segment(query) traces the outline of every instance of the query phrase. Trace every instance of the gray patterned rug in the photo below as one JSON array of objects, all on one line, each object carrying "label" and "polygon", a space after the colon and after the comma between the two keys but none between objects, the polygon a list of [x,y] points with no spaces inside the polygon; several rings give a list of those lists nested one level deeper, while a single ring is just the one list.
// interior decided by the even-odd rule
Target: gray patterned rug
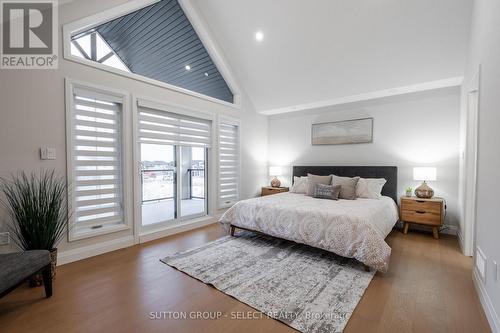
[{"label": "gray patterned rug", "polygon": [[161,261],[205,283],[210,285],[269,316],[282,322],[302,332],[341,332],[346,324],[374,275],[372,271],[366,272],[359,262],[341,257],[329,252],[292,242],[250,233],[244,233],[236,237],[227,236],[198,248],[166,257]]}]

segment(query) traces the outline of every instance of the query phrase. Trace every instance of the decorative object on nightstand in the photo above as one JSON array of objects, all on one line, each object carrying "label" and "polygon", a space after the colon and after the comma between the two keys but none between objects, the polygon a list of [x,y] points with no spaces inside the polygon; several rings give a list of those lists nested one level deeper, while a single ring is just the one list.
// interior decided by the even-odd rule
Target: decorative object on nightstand
[{"label": "decorative object on nightstand", "polygon": [[433,189],[427,185],[426,181],[434,181],[437,179],[436,174],[436,167],[413,167],[413,179],[416,181],[424,181],[421,185],[415,189],[415,195],[420,198],[424,198],[429,199],[433,197],[434,193]]},{"label": "decorative object on nightstand", "polygon": [[411,187],[407,187],[405,191],[406,191],[406,197],[410,197],[412,196],[413,188]]},{"label": "decorative object on nightstand", "polygon": [[435,239],[439,239],[439,230],[444,220],[445,201],[441,198],[424,199],[424,198],[411,197],[401,196],[400,219],[404,224],[403,233],[407,235],[410,224],[418,224],[433,227],[433,235]]},{"label": "decorative object on nightstand", "polygon": [[261,196],[265,196],[279,193],[288,192],[290,188],[286,187],[279,187],[265,186],[267,187],[262,187],[261,192]]},{"label": "decorative object on nightstand", "polygon": [[281,186],[281,182],[280,181],[277,177],[282,175],[282,168],[278,166],[271,166],[269,169],[269,173],[271,177],[274,177],[271,182],[271,186],[275,188],[279,188]]}]

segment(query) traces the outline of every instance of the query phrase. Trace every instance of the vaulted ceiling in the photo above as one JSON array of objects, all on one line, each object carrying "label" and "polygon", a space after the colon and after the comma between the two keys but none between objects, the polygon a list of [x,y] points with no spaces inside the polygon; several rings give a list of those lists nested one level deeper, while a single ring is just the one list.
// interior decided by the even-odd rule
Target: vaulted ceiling
[{"label": "vaulted ceiling", "polygon": [[[189,0],[197,8],[241,85],[259,112],[338,98],[462,76],[465,64],[466,45],[468,41],[472,0],[257,0]],[[265,36],[261,42],[256,41],[255,34],[259,30]]]}]

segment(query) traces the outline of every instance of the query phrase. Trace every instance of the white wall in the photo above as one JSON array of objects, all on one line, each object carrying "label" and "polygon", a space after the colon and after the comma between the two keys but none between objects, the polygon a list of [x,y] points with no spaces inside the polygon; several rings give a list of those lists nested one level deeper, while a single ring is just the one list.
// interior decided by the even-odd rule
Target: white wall
[{"label": "white wall", "polygon": [[487,258],[486,279],[485,285],[480,281],[480,293],[487,316],[492,326],[496,325],[496,332],[500,332],[500,281],[494,281],[494,273],[493,260],[500,264],[500,224],[498,210],[498,190],[500,186],[500,152],[499,148],[500,136],[500,61],[500,2],[496,0],[476,0],[474,3],[470,44],[464,87],[464,93],[472,84],[473,77],[479,66],[481,66],[479,108],[479,128],[477,194],[476,241],[476,246],[481,249]]},{"label": "white wall", "polygon": [[[289,173],[281,178],[289,185],[291,177],[291,166],[296,165],[394,165],[398,167],[398,192],[403,195],[405,186],[417,187],[420,183],[412,181],[412,167],[427,165],[437,167],[438,181],[429,183],[435,191],[435,195],[444,197],[449,205],[445,224],[457,225],[458,167],[460,96],[458,88],[446,89],[431,93],[422,93],[409,96],[373,101],[354,106],[349,109],[332,108],[315,112],[304,112],[298,115],[292,114],[271,117],[269,121],[269,157],[271,165],[288,166]],[[363,118],[361,117],[374,117],[374,133],[373,143],[364,144],[311,146],[311,123]]]},{"label": "white wall", "polygon": [[[0,177],[7,177],[11,172],[37,170],[43,168],[54,168],[62,174],[66,175],[65,142],[65,108],[64,81],[66,77],[107,87],[129,91],[134,94],[183,105],[187,107],[199,109],[241,118],[242,156],[242,179],[252,179],[242,183],[242,198],[247,198],[256,194],[261,184],[267,180],[266,173],[267,118],[256,113],[248,99],[243,93],[241,110],[233,108],[141,82],[62,59],[62,42],[60,42],[59,57],[59,70],[0,70]],[[59,7],[60,41],[62,41],[61,30],[62,25],[99,12],[125,2],[124,0],[108,0],[104,2],[97,0],[80,0]],[[59,247],[63,251],[114,239],[133,234],[131,230],[69,243],[65,240]],[[54,146],[57,151],[57,159],[53,161],[40,161],[38,149],[43,146]],[[4,227],[5,217],[0,211],[0,229]],[[5,247],[0,247],[0,251],[6,251]]]}]

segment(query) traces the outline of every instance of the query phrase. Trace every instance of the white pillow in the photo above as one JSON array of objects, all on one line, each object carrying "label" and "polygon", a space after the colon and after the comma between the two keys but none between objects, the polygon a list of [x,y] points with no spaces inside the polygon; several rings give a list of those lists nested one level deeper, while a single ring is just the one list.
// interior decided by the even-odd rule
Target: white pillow
[{"label": "white pillow", "polygon": [[377,199],[381,198],[381,192],[383,187],[387,180],[383,178],[378,179],[370,178],[360,178],[357,184],[356,189],[356,196],[360,198]]},{"label": "white pillow", "polygon": [[291,192],[294,193],[306,194],[308,187],[308,178],[304,176],[302,177],[298,177],[294,176],[294,182],[291,189]]}]

